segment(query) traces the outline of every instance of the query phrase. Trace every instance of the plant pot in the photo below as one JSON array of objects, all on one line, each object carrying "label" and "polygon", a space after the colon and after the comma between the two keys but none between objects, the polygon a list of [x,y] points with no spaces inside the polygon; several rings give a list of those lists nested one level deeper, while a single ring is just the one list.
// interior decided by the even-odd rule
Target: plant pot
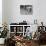
[{"label": "plant pot", "polygon": [[4,44],[4,42],[5,38],[0,38],[0,44]]}]

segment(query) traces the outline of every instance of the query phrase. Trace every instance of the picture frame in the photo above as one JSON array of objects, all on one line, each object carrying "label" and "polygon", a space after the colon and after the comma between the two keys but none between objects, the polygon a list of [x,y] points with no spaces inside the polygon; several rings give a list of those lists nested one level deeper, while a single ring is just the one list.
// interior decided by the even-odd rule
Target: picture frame
[{"label": "picture frame", "polygon": [[20,5],[20,14],[25,15],[32,15],[33,12],[32,5]]}]

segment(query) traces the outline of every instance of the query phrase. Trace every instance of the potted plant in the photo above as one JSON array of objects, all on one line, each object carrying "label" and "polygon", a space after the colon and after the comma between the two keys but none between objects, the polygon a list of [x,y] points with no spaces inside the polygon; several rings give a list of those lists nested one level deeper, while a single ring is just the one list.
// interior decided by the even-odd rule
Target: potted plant
[{"label": "potted plant", "polygon": [[7,36],[8,31],[6,22],[4,25],[3,23],[3,31],[0,31],[0,44],[4,44],[4,41]]}]

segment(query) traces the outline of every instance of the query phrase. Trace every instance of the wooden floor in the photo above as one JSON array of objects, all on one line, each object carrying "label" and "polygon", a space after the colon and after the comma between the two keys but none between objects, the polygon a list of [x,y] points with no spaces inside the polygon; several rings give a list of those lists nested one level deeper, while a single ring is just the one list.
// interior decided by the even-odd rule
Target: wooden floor
[{"label": "wooden floor", "polygon": [[[37,44],[35,45],[34,42],[32,46],[40,46]],[[39,45],[42,46],[46,46],[46,45]],[[0,46],[4,46],[5,45],[0,45]]]},{"label": "wooden floor", "polygon": [[39,45],[42,46],[46,46],[46,45]]},{"label": "wooden floor", "polygon": [[4,46],[4,44],[1,44],[0,46]]}]

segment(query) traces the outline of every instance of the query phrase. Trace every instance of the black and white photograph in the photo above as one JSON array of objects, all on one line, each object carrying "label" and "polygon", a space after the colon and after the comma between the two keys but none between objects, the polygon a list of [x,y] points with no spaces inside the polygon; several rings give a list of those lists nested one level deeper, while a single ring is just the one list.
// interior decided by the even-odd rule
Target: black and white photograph
[{"label": "black and white photograph", "polygon": [[32,15],[32,5],[20,5],[20,14],[25,15]]}]

